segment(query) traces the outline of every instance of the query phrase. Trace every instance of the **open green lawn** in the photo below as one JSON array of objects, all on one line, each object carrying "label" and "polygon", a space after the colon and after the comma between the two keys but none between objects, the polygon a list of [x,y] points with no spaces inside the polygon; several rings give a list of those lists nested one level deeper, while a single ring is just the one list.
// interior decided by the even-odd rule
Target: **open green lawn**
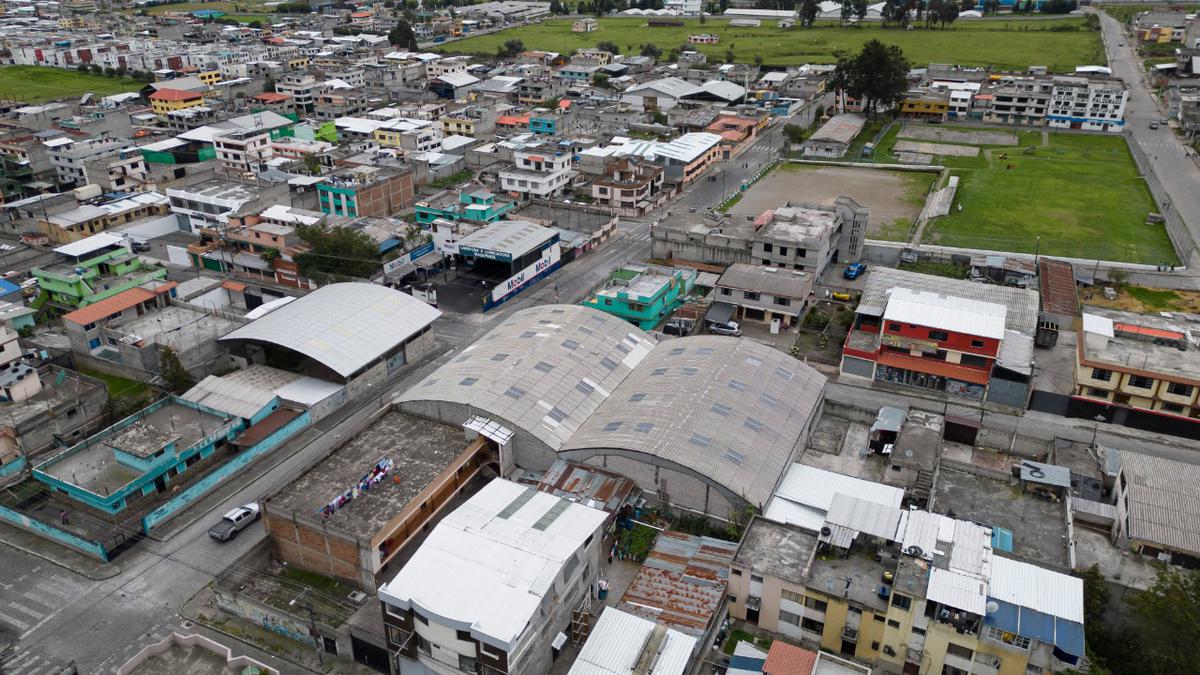
[{"label": "open green lawn", "polygon": [[65,97],[76,97],[88,92],[98,95],[107,95],[138,90],[145,84],[136,80],[89,74],[82,74],[77,71],[48,67],[15,65],[0,67],[0,98],[19,100],[29,102],[47,101]]},{"label": "open green lawn", "polygon": [[[985,146],[979,157],[939,159],[959,178],[959,188],[950,215],[932,220],[925,228],[924,241],[943,245],[1017,252],[1035,252],[1079,258],[1152,263],[1177,261],[1163,226],[1146,224],[1146,217],[1156,209],[1148,189],[1139,174],[1123,138],[1118,135],[1091,135],[1035,130],[1019,131],[1019,147]],[[884,138],[878,158],[889,157],[899,126]]]},{"label": "open green lawn", "polygon": [[172,13],[188,13],[198,10],[211,10],[225,12],[229,14],[246,14],[260,12],[264,9],[263,3],[252,0],[237,2],[220,0],[211,2],[189,2],[158,5],[146,8],[146,12],[151,15],[158,15]]},{"label": "open green lawn", "polygon": [[[553,20],[453,42],[437,48],[442,52],[492,54],[509,39],[521,39],[526,49],[568,52],[609,40],[617,44],[625,54],[637,53],[643,43],[654,43],[666,52],[685,43],[690,34],[714,33],[720,36],[719,44],[694,47],[721,63],[730,49],[738,62],[751,63],[758,54],[766,65],[833,63],[837,50],[857,51],[863,42],[873,38],[900,46],[913,66],[923,66],[931,62],[979,66],[992,65],[1001,69],[1022,70],[1031,65],[1047,65],[1053,70],[1065,70],[1080,64],[1106,64],[1098,33],[1084,28],[1084,19],[981,21],[960,21],[946,29],[905,31],[870,25],[859,27],[839,27],[831,22],[806,29],[780,30],[771,20],[756,28],[731,28],[726,21],[712,20],[701,26],[698,19],[686,21],[684,27],[649,27],[645,17],[609,17],[600,19],[600,29],[590,33],[571,33],[571,20]],[[1056,26],[1079,27],[1069,33],[1049,30]]]},{"label": "open green lawn", "polygon": [[150,391],[149,385],[142,382],[79,367],[78,372],[105,382],[111,398],[126,398],[139,397]]}]

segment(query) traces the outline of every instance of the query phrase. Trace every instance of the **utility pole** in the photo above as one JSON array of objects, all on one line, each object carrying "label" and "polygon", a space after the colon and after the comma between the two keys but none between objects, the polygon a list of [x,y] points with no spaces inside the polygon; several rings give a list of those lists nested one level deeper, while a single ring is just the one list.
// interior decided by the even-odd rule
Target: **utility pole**
[{"label": "utility pole", "polygon": [[[320,636],[317,630],[314,611],[309,603],[303,603],[299,606],[306,610],[309,616],[309,627],[310,635],[313,640],[314,648],[317,654],[319,664],[323,666],[323,658],[322,647],[320,643]],[[310,590],[307,586],[294,598],[288,603],[289,607],[293,606]]]}]

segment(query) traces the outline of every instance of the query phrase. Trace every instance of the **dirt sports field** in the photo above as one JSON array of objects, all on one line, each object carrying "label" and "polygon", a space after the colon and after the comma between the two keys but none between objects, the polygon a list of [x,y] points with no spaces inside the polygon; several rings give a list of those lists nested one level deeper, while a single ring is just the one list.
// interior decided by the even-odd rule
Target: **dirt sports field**
[{"label": "dirt sports field", "polygon": [[729,214],[754,216],[788,202],[831,206],[839,195],[849,196],[870,209],[868,237],[895,240],[904,240],[909,228],[920,212],[936,174],[863,168],[796,164],[783,164],[766,177],[751,187],[739,202],[729,209]]}]

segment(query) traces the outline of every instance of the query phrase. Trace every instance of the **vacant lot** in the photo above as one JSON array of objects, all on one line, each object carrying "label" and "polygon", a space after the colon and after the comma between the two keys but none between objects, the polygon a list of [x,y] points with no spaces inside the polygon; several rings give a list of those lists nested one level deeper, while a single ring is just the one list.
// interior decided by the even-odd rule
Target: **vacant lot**
[{"label": "vacant lot", "polygon": [[[1021,252],[1146,263],[1175,262],[1175,255],[1162,225],[1145,224],[1155,206],[1121,136],[1057,133],[1047,130],[1018,131],[1016,145],[984,145],[979,157],[943,157],[938,160],[961,179],[951,214],[934,220],[925,227],[924,241],[943,245],[1002,251]],[[876,157],[885,161],[895,144],[896,130],[886,136]]]},{"label": "vacant lot", "polygon": [[936,174],[860,168],[785,163],[749,189],[738,203],[728,210],[733,215],[754,215],[790,202],[832,206],[839,195],[849,196],[870,209],[868,238],[905,241],[913,221],[919,213]]},{"label": "vacant lot", "polygon": [[923,66],[931,62],[993,67],[1006,70],[1023,70],[1032,65],[1048,65],[1052,71],[1068,70],[1079,64],[1106,64],[1098,33],[1084,28],[1084,19],[984,21],[961,21],[944,30],[900,30],[871,25],[841,28],[831,21],[806,29],[781,30],[771,20],[756,28],[731,28],[726,21],[710,20],[703,26],[696,20],[685,21],[684,27],[649,27],[647,19],[639,17],[600,18],[600,30],[589,33],[571,33],[571,20],[553,20],[453,42],[439,47],[440,52],[492,54],[509,39],[520,39],[526,48],[566,52],[608,41],[614,42],[625,54],[636,54],[642,44],[653,43],[665,52],[685,44],[689,34],[713,33],[721,37],[717,45],[693,46],[709,56],[710,61],[725,62],[726,51],[732,51],[736,61],[750,63],[759,55],[767,65],[836,62],[836,51],[855,52],[870,38],[900,46],[913,66]]},{"label": "vacant lot", "polygon": [[9,66],[0,68],[0,98],[37,102],[77,96],[90,92],[99,96],[139,90],[144,84],[135,80],[80,73],[73,70],[33,66]]}]

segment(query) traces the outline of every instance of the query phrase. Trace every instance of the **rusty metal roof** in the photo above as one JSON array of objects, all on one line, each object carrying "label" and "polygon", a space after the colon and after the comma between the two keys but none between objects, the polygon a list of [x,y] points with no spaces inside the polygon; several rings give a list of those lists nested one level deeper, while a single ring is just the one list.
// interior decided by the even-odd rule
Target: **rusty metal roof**
[{"label": "rusty metal roof", "polygon": [[1065,316],[1079,316],[1077,287],[1072,264],[1066,261],[1044,258],[1039,261],[1041,297],[1043,309],[1048,312]]},{"label": "rusty metal roof", "polygon": [[634,481],[618,474],[594,467],[569,462],[559,459],[548,469],[539,481],[538,490],[595,508],[611,512],[617,511],[627,499],[636,486]]},{"label": "rusty metal roof", "polygon": [[729,568],[736,553],[737,543],[671,531],[666,531],[659,534],[651,553],[628,588],[619,605],[621,610],[646,618],[693,636],[701,636],[706,632],[722,602],[728,582]]}]

